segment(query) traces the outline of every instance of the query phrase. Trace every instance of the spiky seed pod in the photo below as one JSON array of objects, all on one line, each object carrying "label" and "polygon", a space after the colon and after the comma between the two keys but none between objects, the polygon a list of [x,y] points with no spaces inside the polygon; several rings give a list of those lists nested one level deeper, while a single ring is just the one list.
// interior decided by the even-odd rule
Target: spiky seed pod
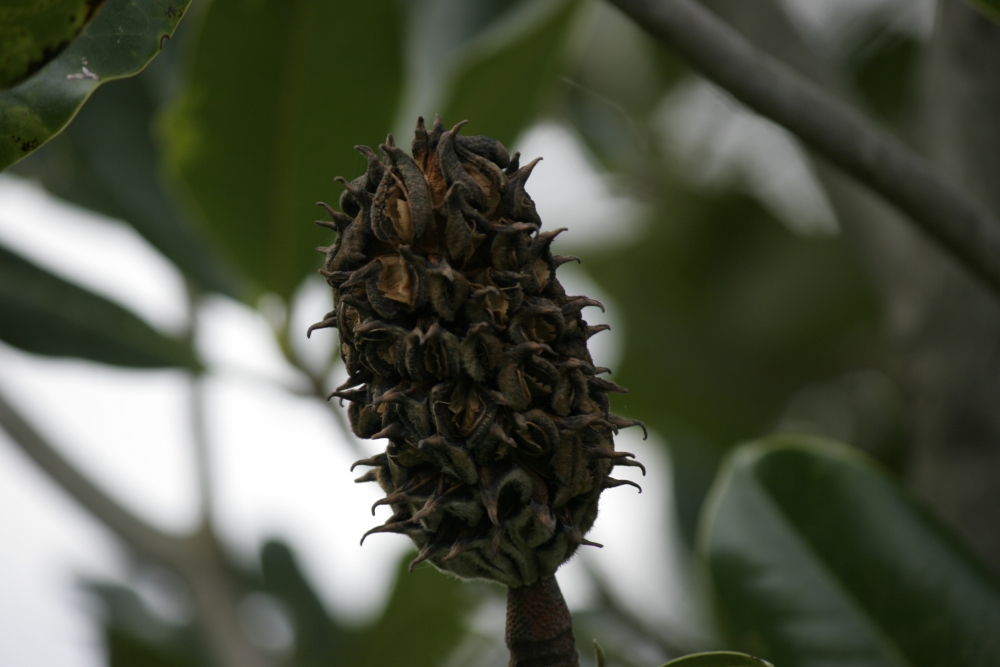
[{"label": "spiky seed pod", "polygon": [[374,467],[357,481],[377,481],[387,495],[375,505],[390,504],[394,515],[368,533],[389,532],[408,534],[420,551],[413,564],[426,560],[461,577],[493,580],[516,589],[549,576],[581,546],[596,517],[602,490],[628,483],[609,477],[614,465],[642,466],[627,453],[614,451],[613,433],[638,423],[609,414],[607,393],[625,390],[598,375],[587,348],[587,338],[605,328],[587,326],[580,310],[600,303],[582,296],[567,296],[556,277],[556,268],[570,258],[554,256],[549,246],[562,230],[546,232],[524,185],[538,160],[523,167],[493,138],[460,136],[462,123],[447,131],[438,117],[429,132],[420,118],[410,155],[396,146],[391,135],[381,147],[382,161],[366,146],[355,147],[369,159],[366,173],[345,185],[338,212],[325,205],[339,236],[326,252],[324,275],[333,290],[334,309],[312,328],[337,327],[349,379],[331,395],[349,401],[350,426],[360,438],[388,438],[386,452],[354,464]]}]

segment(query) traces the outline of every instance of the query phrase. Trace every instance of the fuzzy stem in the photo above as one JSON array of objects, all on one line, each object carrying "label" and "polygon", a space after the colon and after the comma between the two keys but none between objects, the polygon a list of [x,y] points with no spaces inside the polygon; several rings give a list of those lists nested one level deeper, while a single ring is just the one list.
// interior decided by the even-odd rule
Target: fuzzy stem
[{"label": "fuzzy stem", "polygon": [[509,667],[580,667],[572,626],[572,619],[555,577],[551,575],[528,586],[508,589],[505,640],[511,655]]}]

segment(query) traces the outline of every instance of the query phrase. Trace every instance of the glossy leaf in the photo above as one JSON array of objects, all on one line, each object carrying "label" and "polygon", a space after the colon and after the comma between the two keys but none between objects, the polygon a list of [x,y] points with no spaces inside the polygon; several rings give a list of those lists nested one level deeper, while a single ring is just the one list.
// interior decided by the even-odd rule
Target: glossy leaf
[{"label": "glossy leaf", "polygon": [[[186,274],[189,279],[203,288],[238,297],[243,295],[242,285],[223,264],[198,229],[182,215],[173,198],[162,185],[159,172],[160,156],[153,141],[152,125],[157,106],[157,78],[169,78],[169,55],[165,53],[140,75],[100,87],[62,134],[12,168],[21,175],[39,179],[50,193],[128,223]],[[171,50],[178,46],[171,41],[166,48]]]},{"label": "glossy leaf", "polygon": [[579,4],[575,0],[528,4],[533,13],[527,16],[515,16],[477,40],[465,57],[465,67],[456,74],[443,117],[448,124],[469,119],[468,133],[492,136],[509,147],[521,131],[537,118],[559,73],[567,37]]},{"label": "glossy leaf", "polygon": [[197,363],[189,346],[181,341],[164,336],[131,312],[116,304],[50,273],[0,246],[0,340],[27,351],[45,355],[78,357],[120,366],[149,368],[177,366],[197,367]]},{"label": "glossy leaf", "polygon": [[166,118],[163,126],[169,165],[198,214],[233,261],[263,288],[287,297],[322,260],[314,247],[332,243],[332,235],[313,226],[313,220],[327,215],[314,205],[320,199],[335,204],[343,187],[333,182],[336,175],[352,179],[364,171],[367,162],[352,146],[366,144],[375,147],[384,141],[396,111],[401,85],[400,4],[394,0],[358,2],[319,0],[217,0],[208,7],[193,55],[186,90]]},{"label": "glossy leaf", "polygon": [[97,0],[51,0],[44,2],[19,0],[14,2],[7,1],[0,5],[0,91],[24,80],[64,50],[83,28],[100,4]]},{"label": "glossy leaf", "polygon": [[681,657],[667,663],[662,667],[774,667],[769,663],[756,657],[742,653],[724,651],[693,654]]},{"label": "glossy leaf", "polygon": [[133,75],[139,71],[155,57],[174,30],[191,0],[106,0],[97,15],[76,39],[60,54],[26,80],[8,90],[0,91],[0,169],[4,169],[39,147],[63,129],[94,90],[104,82]]},{"label": "glossy leaf", "polygon": [[699,539],[699,550],[711,573],[720,619],[734,646],[764,657],[782,667],[837,666],[982,667],[1000,664],[1000,588],[932,518],[860,451],[815,436],[780,434],[740,447],[727,461],[712,492]]}]

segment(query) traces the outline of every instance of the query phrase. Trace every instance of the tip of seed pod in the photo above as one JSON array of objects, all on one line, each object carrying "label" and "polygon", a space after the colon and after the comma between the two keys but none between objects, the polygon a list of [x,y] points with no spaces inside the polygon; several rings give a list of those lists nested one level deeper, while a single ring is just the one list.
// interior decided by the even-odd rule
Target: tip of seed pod
[{"label": "tip of seed pod", "polygon": [[461,121],[452,127],[450,131],[451,135],[457,135],[463,126],[464,126],[470,122],[466,119]]},{"label": "tip of seed pod", "polygon": [[394,140],[394,136],[391,132],[387,136],[385,144],[386,145],[390,147],[395,148],[396,146]]},{"label": "tip of seed pod", "polygon": [[425,121],[422,115],[418,117],[416,124],[416,131],[420,132],[421,131],[426,131]]}]

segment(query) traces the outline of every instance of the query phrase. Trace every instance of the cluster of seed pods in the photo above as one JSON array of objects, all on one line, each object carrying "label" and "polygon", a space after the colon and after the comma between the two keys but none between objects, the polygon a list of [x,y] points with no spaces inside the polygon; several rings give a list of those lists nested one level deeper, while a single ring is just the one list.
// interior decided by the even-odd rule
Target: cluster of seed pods
[{"label": "cluster of seed pods", "polygon": [[584,296],[567,296],[556,277],[557,266],[577,258],[552,255],[550,245],[561,230],[546,232],[524,185],[538,160],[522,167],[496,139],[458,134],[462,123],[447,131],[438,117],[429,132],[420,118],[410,155],[395,145],[391,134],[380,148],[383,160],[366,146],[355,147],[369,159],[366,174],[345,185],[339,212],[324,204],[334,221],[319,223],[339,232],[321,272],[333,289],[334,309],[312,328],[336,327],[349,379],[331,395],[349,401],[350,426],[360,438],[389,439],[385,452],[355,464],[373,467],[357,481],[377,481],[387,495],[375,505],[391,505],[393,516],[370,532],[406,533],[420,550],[412,565],[425,560],[460,577],[493,580],[514,588],[551,575],[582,544],[597,515],[599,494],[606,488],[633,483],[609,477],[614,465],[642,466],[628,453],[614,451],[613,433],[639,423],[610,414],[607,393],[625,390],[600,376],[608,370],[593,365],[586,340],[606,327],[586,325],[580,310],[600,303]]}]

